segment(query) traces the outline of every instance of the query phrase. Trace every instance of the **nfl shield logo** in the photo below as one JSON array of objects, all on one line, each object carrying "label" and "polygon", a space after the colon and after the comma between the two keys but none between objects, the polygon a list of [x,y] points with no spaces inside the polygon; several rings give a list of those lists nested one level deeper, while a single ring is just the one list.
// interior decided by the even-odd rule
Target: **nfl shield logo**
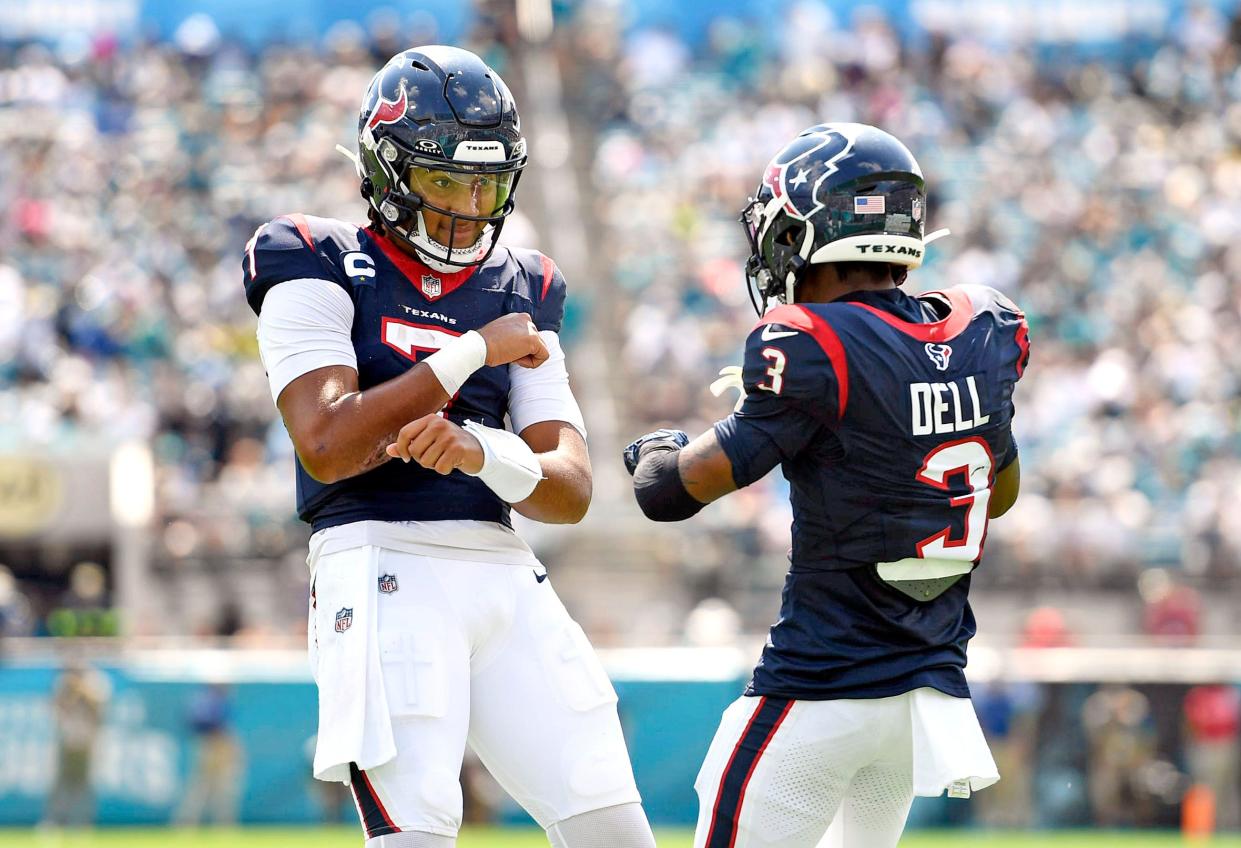
[{"label": "nfl shield logo", "polygon": [[442,284],[440,279],[436,276],[427,274],[422,276],[420,287],[425,296],[429,298],[435,298],[441,295],[442,289]]},{"label": "nfl shield logo", "polygon": [[378,588],[380,593],[389,594],[394,593],[398,588],[396,575],[386,574],[379,577],[378,582]]},{"label": "nfl shield logo", "polygon": [[341,633],[345,632],[351,627],[353,619],[353,612],[352,608],[343,608],[335,615],[335,628],[336,632]]},{"label": "nfl shield logo", "polygon": [[952,352],[951,346],[944,344],[936,344],[928,342],[925,346],[925,351],[928,356],[940,371],[947,370]]}]

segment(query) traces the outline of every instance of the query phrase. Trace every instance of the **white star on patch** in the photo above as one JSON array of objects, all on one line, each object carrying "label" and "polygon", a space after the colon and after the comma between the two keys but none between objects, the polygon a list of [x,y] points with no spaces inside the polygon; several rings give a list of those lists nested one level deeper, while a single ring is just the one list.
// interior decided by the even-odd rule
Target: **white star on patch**
[{"label": "white star on patch", "polygon": [[797,187],[807,182],[807,172],[805,169],[801,169],[793,180],[788,184],[792,187]]}]

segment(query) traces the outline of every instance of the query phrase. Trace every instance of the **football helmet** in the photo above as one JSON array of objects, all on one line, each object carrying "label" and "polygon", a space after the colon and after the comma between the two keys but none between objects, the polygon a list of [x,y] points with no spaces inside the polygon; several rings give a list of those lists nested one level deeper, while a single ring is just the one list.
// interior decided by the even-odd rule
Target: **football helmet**
[{"label": "football helmet", "polygon": [[[483,263],[490,256],[505,220],[514,209],[513,194],[528,156],[514,99],[500,76],[472,52],[449,46],[424,46],[399,52],[374,76],[365,95],[359,115],[357,168],[361,182],[361,193],[391,235],[408,243],[428,266],[444,273]],[[424,211],[443,216],[435,230],[430,229]]]},{"label": "football helmet", "polygon": [[754,195],[740,214],[752,252],[745,267],[751,294],[760,315],[771,297],[786,303],[794,303],[794,291],[810,264],[854,261],[879,262],[917,268],[923,261],[926,199],[923,177],[919,165],[907,148],[895,137],[872,126],[853,123],[825,123],[804,130],[772,158]]}]

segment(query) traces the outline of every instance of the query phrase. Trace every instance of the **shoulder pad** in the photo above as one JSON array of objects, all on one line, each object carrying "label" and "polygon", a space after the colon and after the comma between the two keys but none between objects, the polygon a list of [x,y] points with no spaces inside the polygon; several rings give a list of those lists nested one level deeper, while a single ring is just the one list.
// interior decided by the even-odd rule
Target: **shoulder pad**
[{"label": "shoulder pad", "polygon": [[[257,315],[260,311],[266,294],[274,285],[294,279],[313,278],[341,282],[325,255],[325,248],[339,254],[342,239],[348,239],[349,224],[295,213],[277,218],[259,227],[246,246],[242,261],[244,286],[248,303]],[[353,238],[356,242],[356,227]]]},{"label": "shoulder pad", "polygon": [[965,293],[973,306],[975,316],[987,312],[1000,316],[1014,319],[1024,317],[1024,313],[1007,295],[992,287],[980,284],[963,284],[956,287]]},{"label": "shoulder pad", "polygon": [[991,287],[977,284],[970,284],[959,287],[967,292],[974,307],[974,317],[984,314],[990,315],[1000,329],[999,338],[1003,339],[1006,355],[1012,356],[1012,363],[1018,379],[1022,376],[1029,360],[1029,328],[1024,312],[1005,294]]},{"label": "shoulder pad", "polygon": [[538,329],[559,332],[563,321],[567,291],[566,280],[552,259],[535,250],[519,248],[509,248],[510,254],[521,269],[524,275],[530,299],[534,306],[534,323]]}]

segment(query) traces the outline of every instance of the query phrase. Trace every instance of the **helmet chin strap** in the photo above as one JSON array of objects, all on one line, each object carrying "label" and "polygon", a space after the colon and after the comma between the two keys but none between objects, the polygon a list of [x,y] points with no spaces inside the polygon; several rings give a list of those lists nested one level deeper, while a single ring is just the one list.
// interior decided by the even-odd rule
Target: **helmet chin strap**
[{"label": "helmet chin strap", "polygon": [[803,241],[797,255],[789,263],[790,267],[785,276],[784,285],[785,290],[784,299],[785,304],[794,304],[795,289],[800,277],[810,268],[807,258],[813,248],[814,234],[814,226],[807,221],[804,230]]},{"label": "helmet chin strap", "polygon": [[[416,248],[421,247],[420,257],[427,266],[442,273],[456,273],[469,265],[456,265],[442,257],[453,257],[458,254],[467,254],[466,258],[475,258],[484,248],[484,240],[488,235],[488,228],[494,228],[489,224],[484,226],[475,242],[466,247],[453,249],[440,243],[429,234],[422,211],[416,213],[416,231],[412,235],[407,232],[406,236]],[[419,244],[423,240],[430,246],[441,249],[443,256],[434,256],[430,249]]]}]

